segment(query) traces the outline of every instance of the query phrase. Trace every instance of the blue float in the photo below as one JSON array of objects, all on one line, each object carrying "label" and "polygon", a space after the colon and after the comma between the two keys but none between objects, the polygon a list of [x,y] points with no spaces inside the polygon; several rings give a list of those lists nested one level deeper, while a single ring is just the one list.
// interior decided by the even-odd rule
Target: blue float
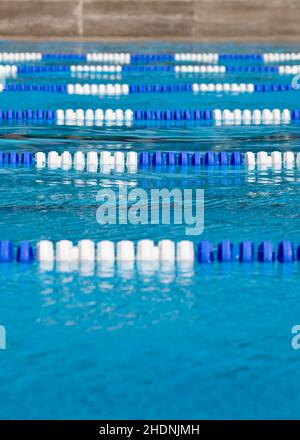
[{"label": "blue float", "polygon": [[34,254],[33,249],[29,242],[25,241],[22,241],[17,248],[17,253],[16,258],[18,262],[23,263],[31,263],[34,259]]},{"label": "blue float", "polygon": [[300,110],[296,109],[295,108],[292,112],[292,119],[295,120],[299,120],[300,118]]},{"label": "blue float", "polygon": [[13,166],[18,165],[19,161],[19,157],[17,153],[15,152],[10,152],[9,157],[9,165]]},{"label": "blue float", "polygon": [[228,262],[232,261],[233,257],[232,253],[233,249],[233,245],[230,240],[223,240],[222,242],[218,244],[217,255],[218,261],[221,262]]},{"label": "blue float", "polygon": [[294,243],[288,240],[284,240],[279,243],[278,248],[277,258],[280,263],[290,263],[295,261],[295,256]]},{"label": "blue float", "polygon": [[0,243],[0,262],[4,263],[8,263],[13,261],[14,257],[13,244],[11,241],[5,240],[1,240]]},{"label": "blue float", "polygon": [[192,157],[191,162],[193,166],[198,166],[202,165],[202,157],[201,153],[197,152],[196,152],[192,154]]},{"label": "blue float", "polygon": [[32,153],[28,152],[23,152],[21,156],[21,164],[25,166],[31,166],[33,161]]},{"label": "blue float", "polygon": [[180,154],[179,152],[178,162],[180,166],[188,166],[189,164],[189,153],[185,152],[181,152]]},{"label": "blue float", "polygon": [[168,166],[175,166],[176,164],[176,153],[174,152],[168,152],[166,156],[166,162]]},{"label": "blue float", "polygon": [[145,166],[150,166],[150,154],[146,152],[142,152],[140,155],[139,161],[140,165]]},{"label": "blue float", "polygon": [[243,156],[242,156],[241,152],[232,152],[231,155],[230,164],[236,166],[242,165],[243,160]]},{"label": "blue float", "polygon": [[242,241],[239,246],[239,261],[242,263],[252,263],[254,259],[254,243],[251,241],[245,240],[247,241]]},{"label": "blue float", "polygon": [[266,263],[271,263],[275,261],[275,255],[274,248],[272,242],[268,241],[264,241],[258,245],[258,253],[257,257],[259,262]]},{"label": "blue float", "polygon": [[208,151],[210,152],[206,152],[204,156],[204,164],[207,166],[214,166],[215,164],[215,155],[213,151]]},{"label": "blue float", "polygon": [[155,166],[161,166],[162,164],[162,153],[160,152],[156,152],[153,154],[152,161],[152,165]]},{"label": "blue float", "polygon": [[227,165],[228,165],[228,156],[227,152],[223,151],[225,152],[221,152],[217,153],[217,163],[222,166]]},{"label": "blue float", "polygon": [[208,241],[203,241],[198,244],[197,253],[198,262],[201,263],[211,263],[214,261],[214,257],[212,244]]}]

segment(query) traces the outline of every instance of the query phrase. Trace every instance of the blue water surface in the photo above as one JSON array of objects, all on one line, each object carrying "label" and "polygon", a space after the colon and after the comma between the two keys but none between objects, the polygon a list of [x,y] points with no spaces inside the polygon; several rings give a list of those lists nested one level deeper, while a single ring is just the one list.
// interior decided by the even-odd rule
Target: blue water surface
[{"label": "blue water surface", "polygon": [[[193,271],[182,273],[177,270],[158,271],[155,267],[113,268],[100,272],[60,272],[55,269],[43,272],[36,263],[28,265],[0,264],[1,305],[0,324],[6,327],[7,350],[0,350],[0,419],[189,419],[300,418],[299,351],[291,349],[291,328],[300,322],[299,263],[283,265],[239,264],[196,265]],[[237,242],[246,239],[255,241],[291,239],[299,245],[300,217],[299,171],[246,171],[242,169],[180,170],[144,170],[131,174],[111,173],[107,175],[73,171],[0,168],[0,238],[15,241],[50,239],[137,240],[143,238],[191,239],[196,243],[204,239],[217,243],[224,238]],[[0,126],[1,151],[85,151],[102,149],[129,151],[233,151],[299,151],[299,126],[295,124],[266,126],[181,126],[83,127],[13,124]],[[98,225],[96,193],[103,188],[117,189],[125,183],[131,188],[142,187],[148,192],[153,188],[203,188],[205,192],[205,226],[202,236],[186,237],[184,225]],[[0,96],[1,108],[172,108],[293,108],[298,106],[299,91],[249,94],[234,95],[210,93],[194,95],[190,93],[138,94],[121,97],[72,96],[43,93],[5,93]],[[206,45],[187,43],[98,44],[94,43],[11,43],[2,41],[0,51],[84,52],[95,51],[171,52],[216,51],[222,53],[232,52],[297,51],[297,47],[278,45]],[[289,82],[292,78],[266,74],[184,76],[176,77],[174,73],[147,73],[129,72],[116,81],[125,83],[230,82]],[[112,82],[110,78],[74,79],[68,73],[23,75],[13,81],[35,83]]]}]

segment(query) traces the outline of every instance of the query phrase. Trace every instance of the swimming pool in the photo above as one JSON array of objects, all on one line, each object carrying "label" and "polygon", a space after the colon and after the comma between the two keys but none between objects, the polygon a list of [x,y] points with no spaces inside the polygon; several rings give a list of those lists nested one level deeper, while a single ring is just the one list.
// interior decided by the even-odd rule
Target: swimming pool
[{"label": "swimming pool", "polygon": [[[196,262],[188,272],[181,273],[177,269],[165,271],[150,266],[143,270],[137,265],[124,270],[116,264],[108,270],[85,273],[77,271],[42,270],[36,260],[32,264],[0,263],[1,291],[0,325],[6,328],[6,350],[0,350],[1,418],[41,419],[45,418],[130,419],[299,418],[299,388],[298,381],[299,351],[292,349],[292,327],[299,324],[299,262],[262,264],[255,259],[252,264],[228,263],[200,264]],[[90,172],[86,170],[13,166],[5,164],[0,167],[1,240],[12,240],[15,245],[26,239],[35,246],[38,241],[68,239],[76,243],[82,239],[118,241],[124,239],[136,241],[146,238],[178,240],[191,239],[196,245],[206,239],[216,245],[226,238],[237,244],[244,240],[252,240],[256,246],[265,239],[276,243],[288,239],[299,245],[299,170],[297,166],[279,168],[266,167],[250,169],[244,166],[180,167],[138,167],[136,171]],[[11,109],[22,112],[21,119],[4,117],[0,120],[1,152],[71,152],[73,156],[77,151],[144,152],[223,152],[299,152],[299,124],[297,119],[278,123],[231,123],[219,125],[210,120],[162,119],[119,121],[61,121],[23,117],[25,109],[122,109],[164,111],[207,109],[298,109],[298,89],[267,90],[250,93],[181,90],[147,91],[115,95],[69,94],[60,92],[70,83],[143,85],[148,84],[167,85],[213,83],[290,84],[294,75],[279,75],[277,71],[235,71],[224,73],[177,73],[171,70],[126,70],[121,72],[79,72],[61,71],[27,72],[5,80],[5,85],[60,85],[61,90],[14,89],[0,93],[1,109],[5,112]],[[126,182],[132,188],[143,188],[148,192],[154,188],[203,188],[205,196],[205,223],[203,235],[186,238],[184,225],[99,225],[96,220],[97,203],[96,196],[99,189],[117,189]],[[230,53],[297,52],[294,46],[201,45],[194,43],[171,44],[15,43],[1,42],[0,52],[84,53],[91,52],[179,53],[207,52]],[[260,59],[232,59],[222,60],[226,66],[270,66],[279,62],[263,64]],[[45,61],[26,61],[21,65],[68,66],[75,61],[48,57]],[[172,60],[142,60],[132,66],[174,66]],[[296,60],[283,60],[282,64],[297,64]]]}]

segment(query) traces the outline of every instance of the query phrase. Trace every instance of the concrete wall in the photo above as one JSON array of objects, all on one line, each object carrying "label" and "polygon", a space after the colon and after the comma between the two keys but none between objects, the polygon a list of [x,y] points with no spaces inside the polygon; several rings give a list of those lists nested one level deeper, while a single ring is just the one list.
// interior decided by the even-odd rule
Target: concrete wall
[{"label": "concrete wall", "polygon": [[103,37],[110,38],[184,38],[207,39],[217,38],[222,39],[297,39],[300,35],[300,0],[119,0],[0,0],[0,36],[5,37],[90,38],[95,39]]}]

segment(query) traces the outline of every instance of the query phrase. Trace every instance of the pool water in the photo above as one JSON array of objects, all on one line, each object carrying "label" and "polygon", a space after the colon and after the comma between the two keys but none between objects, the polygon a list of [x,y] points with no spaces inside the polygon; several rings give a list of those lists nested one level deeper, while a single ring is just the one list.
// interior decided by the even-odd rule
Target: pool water
[{"label": "pool water", "polygon": [[[116,267],[112,270],[85,274],[77,272],[42,271],[37,265],[0,264],[1,297],[0,324],[6,327],[7,350],[0,350],[0,419],[190,419],[299,418],[300,388],[298,379],[300,352],[291,348],[292,327],[300,323],[299,264],[198,264],[188,273],[135,268],[126,271]],[[69,239],[76,242],[80,239],[138,240],[144,238],[200,241],[206,239],[215,244],[226,238],[236,243],[246,239],[255,241],[272,240],[275,244],[284,238],[299,244],[300,218],[300,170],[283,170],[207,169],[198,172],[191,168],[170,170],[139,170],[136,174],[114,173],[105,175],[86,172],[2,167],[0,171],[0,237],[14,242]],[[0,125],[1,151],[85,151],[93,150],[152,151],[299,151],[299,125],[216,126],[176,126],[84,127],[13,123]],[[103,188],[116,189],[125,182],[133,188],[203,188],[205,192],[205,228],[200,237],[185,237],[185,225],[99,225],[96,220],[96,193]],[[282,93],[233,94],[151,93],[107,98],[43,93],[4,93],[0,95],[1,108],[167,108],[258,108],[297,108],[298,90]],[[294,51],[294,46],[201,45],[194,43],[171,44],[17,43],[1,42],[0,51],[83,52],[93,51],[172,52],[188,51],[248,52]],[[224,82],[227,76],[177,76],[171,72],[129,72],[117,81],[129,83]],[[35,83],[67,83],[88,80],[72,79],[68,73],[30,74],[14,80]],[[248,74],[228,77],[231,82],[290,82],[291,76]],[[103,77],[96,82],[110,82]]]}]

